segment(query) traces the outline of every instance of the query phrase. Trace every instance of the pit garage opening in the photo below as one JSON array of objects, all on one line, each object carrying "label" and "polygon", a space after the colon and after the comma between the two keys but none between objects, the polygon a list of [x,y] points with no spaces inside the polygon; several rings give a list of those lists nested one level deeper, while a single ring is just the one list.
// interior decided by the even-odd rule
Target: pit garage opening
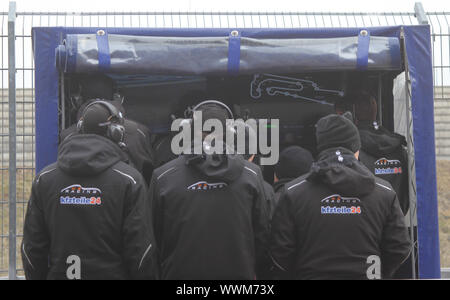
[{"label": "pit garage opening", "polygon": [[[319,118],[335,111],[336,103],[348,107],[350,93],[362,89],[378,99],[378,122],[391,131],[400,128],[397,121],[402,119],[410,153],[410,166],[414,176],[410,183],[417,198],[419,278],[436,278],[440,276],[434,143],[433,104],[431,56],[428,26],[397,26],[391,27],[319,29],[185,29],[69,28],[61,27],[33,29],[33,42],[36,66],[36,172],[56,160],[59,132],[76,122],[75,102],[83,77],[98,76],[110,78],[114,92],[123,97],[127,117],[144,124],[152,133],[152,143],[158,157],[158,151],[167,154],[170,147],[170,125],[174,117],[183,117],[187,108],[205,99],[221,100],[231,107],[236,117],[279,119],[280,149],[294,143],[315,152],[314,125]],[[393,92],[394,81],[403,85],[408,91],[406,99],[394,99]],[[270,182],[273,172],[272,167],[264,167],[265,178]],[[402,72],[405,77],[404,82],[395,78]],[[397,105],[397,100],[403,101],[406,105]]]}]

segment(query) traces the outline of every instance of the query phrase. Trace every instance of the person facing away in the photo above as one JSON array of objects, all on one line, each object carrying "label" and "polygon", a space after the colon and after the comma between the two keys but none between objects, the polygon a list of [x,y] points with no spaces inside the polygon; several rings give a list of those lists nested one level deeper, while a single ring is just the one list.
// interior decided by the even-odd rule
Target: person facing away
[{"label": "person facing away", "polygon": [[24,224],[24,236],[22,244],[22,258],[26,279],[155,279],[156,249],[151,223],[151,214],[144,180],[138,171],[124,162],[125,155],[118,145],[123,138],[122,122],[120,116],[108,102],[96,102],[86,108],[79,123],[79,134],[66,138],[59,147],[57,162],[46,167],[34,179]]},{"label": "person facing away", "polygon": [[278,202],[282,193],[284,186],[289,182],[309,172],[311,166],[314,160],[312,154],[307,150],[299,146],[294,145],[286,148],[280,153],[279,162],[275,165],[274,176],[274,184],[273,186],[275,194],[275,207]]},{"label": "person facing away", "polygon": [[394,272],[409,255],[410,245],[408,234],[396,194],[388,182],[374,176],[357,158],[360,147],[360,138],[356,127],[346,116],[330,115],[319,120],[316,125],[316,136],[319,153],[317,161],[312,166],[308,176],[299,178],[287,184],[281,197],[272,220],[271,253],[274,264],[274,277],[294,279],[357,279],[390,278]]},{"label": "person facing away", "polygon": [[[355,119],[360,134],[362,147],[360,155],[360,161],[377,176],[389,182],[396,192],[404,215],[409,231],[411,227],[410,212],[408,161],[408,157],[406,149],[406,141],[405,137],[399,134],[391,132],[377,123],[377,102],[375,98],[367,92],[360,91],[353,95],[354,106],[356,118]],[[412,278],[412,261],[410,257],[398,270],[394,277],[399,279]],[[416,221],[414,218],[412,228],[416,233]],[[416,234],[414,234],[414,244],[416,244]]]},{"label": "person facing away", "polygon": [[[150,194],[153,209],[155,238],[160,247],[159,258],[161,279],[207,279],[211,280],[226,279],[245,279],[249,280],[261,277],[268,254],[267,244],[269,235],[269,214],[266,207],[262,175],[260,169],[254,164],[247,161],[240,154],[220,154],[216,151],[207,155],[205,150],[213,144],[204,137],[209,132],[203,132],[203,154],[183,154],[155,170],[151,181]],[[225,127],[225,119],[233,118],[223,103],[206,101],[195,109],[203,114],[203,122],[213,119],[219,120]],[[227,147],[223,141],[218,138],[213,142],[221,147]]]},{"label": "person facing away", "polygon": [[409,206],[408,165],[407,153],[405,148],[406,142],[404,136],[391,132],[377,123],[377,100],[367,92],[361,91],[352,96],[353,98],[355,113],[355,122],[359,130],[361,141],[361,149],[359,159],[367,168],[377,176],[389,182],[396,192],[404,215],[408,212]]},{"label": "person facing away", "polygon": [[[150,143],[151,135],[150,130],[144,125],[129,119],[125,117],[123,125],[125,129],[124,143],[126,147],[123,148],[128,156],[130,164],[138,170],[143,176],[147,183],[149,182],[155,165],[155,159],[153,150]],[[87,77],[82,79],[82,86],[77,104],[76,120],[79,120],[86,106],[95,101],[99,100],[111,102],[121,113],[124,117],[126,114],[123,105],[123,98],[119,95],[113,93],[113,82],[109,77],[96,75]],[[61,131],[59,138],[60,144],[66,137],[78,134],[76,123]]]}]

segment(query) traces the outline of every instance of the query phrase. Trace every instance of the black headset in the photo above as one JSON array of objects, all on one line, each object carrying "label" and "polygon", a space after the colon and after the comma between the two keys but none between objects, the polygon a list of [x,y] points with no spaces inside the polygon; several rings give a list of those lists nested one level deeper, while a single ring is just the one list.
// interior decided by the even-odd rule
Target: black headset
[{"label": "black headset", "polygon": [[[226,110],[228,115],[228,119],[230,119],[234,120],[234,115],[231,109],[224,103],[220,101],[216,100],[206,100],[199,103],[191,109],[190,123],[191,121],[192,123],[194,112],[199,110],[202,106],[207,105],[211,105],[211,104],[220,106],[221,107],[225,110]],[[230,132],[234,135],[236,134],[236,130],[232,127],[227,124],[223,124],[225,125],[225,130]]]},{"label": "black headset", "polygon": [[[194,112],[198,111],[202,106],[207,105],[211,105],[211,104],[220,106],[221,107],[225,110],[226,110],[228,115],[228,119],[234,119],[234,116],[232,110],[224,103],[220,101],[216,100],[206,100],[199,103],[192,108],[187,108],[184,113],[185,118],[181,123],[181,125],[185,124],[185,122],[189,123],[192,131],[193,129],[192,123],[193,125]],[[226,125],[228,124],[224,124],[225,126],[225,130],[231,132],[234,137],[236,133],[236,132],[234,128],[231,126]]]},{"label": "black headset", "polygon": [[[199,110],[201,106],[212,104],[220,106],[226,110],[228,114],[228,118],[230,119],[234,119],[234,116],[231,109],[225,104],[223,102],[216,100],[207,100],[199,103],[192,108],[189,108],[189,107],[185,110],[184,114],[185,120],[184,118],[181,124],[185,124],[185,122],[189,123],[191,126],[193,122],[194,112],[195,112]],[[172,117],[173,121],[175,118],[173,115]]]},{"label": "black headset", "polygon": [[194,112],[198,110],[201,106],[209,104],[213,104],[218,105],[224,108],[228,113],[230,119],[234,119],[234,116],[230,108],[224,103],[220,101],[216,100],[207,100],[202,102],[201,102],[195,106],[192,110]]},{"label": "black headset", "polygon": [[199,103],[192,108],[187,110],[187,113],[185,113],[185,116],[192,119],[193,115],[194,112],[199,110],[201,106],[210,104],[214,104],[220,106],[225,109],[228,113],[230,119],[234,119],[234,116],[231,109],[224,103],[220,101],[216,100],[207,100]]},{"label": "black headset", "polygon": [[104,126],[107,127],[106,132],[106,136],[113,141],[119,144],[119,146],[125,146],[124,141],[125,129],[123,125],[124,119],[122,113],[113,105],[107,101],[99,99],[98,99],[88,104],[83,110],[83,112],[77,124],[77,129],[79,133],[84,133],[84,123],[83,116],[91,106],[98,104],[102,105],[107,108],[110,114],[110,117],[107,122],[101,123],[98,125],[102,127]]}]

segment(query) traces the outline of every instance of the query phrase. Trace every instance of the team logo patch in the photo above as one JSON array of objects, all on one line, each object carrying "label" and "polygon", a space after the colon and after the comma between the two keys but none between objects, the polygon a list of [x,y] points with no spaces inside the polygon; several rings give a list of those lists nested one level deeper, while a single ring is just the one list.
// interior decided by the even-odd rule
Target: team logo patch
[{"label": "team logo patch", "polygon": [[361,202],[360,199],[353,197],[343,197],[337,194],[333,194],[321,200],[322,205],[321,208],[321,214],[339,214],[344,215],[351,214],[349,215],[356,214],[361,214],[361,208],[358,204]]},{"label": "team logo patch", "polygon": [[102,201],[101,196],[101,190],[97,188],[85,188],[78,184],[74,184],[65,188],[61,190],[60,195],[60,204],[67,205],[101,205]]},{"label": "team logo patch", "polygon": [[223,182],[213,183],[209,183],[205,181],[200,181],[198,182],[193,184],[187,187],[188,190],[210,190],[219,189],[223,188],[227,186],[227,184]]},{"label": "team logo patch", "polygon": [[398,160],[389,160],[385,158],[381,158],[376,161],[375,160],[374,167],[375,165],[374,171],[375,175],[381,175],[396,174],[400,174],[402,173],[402,169],[401,162]]}]

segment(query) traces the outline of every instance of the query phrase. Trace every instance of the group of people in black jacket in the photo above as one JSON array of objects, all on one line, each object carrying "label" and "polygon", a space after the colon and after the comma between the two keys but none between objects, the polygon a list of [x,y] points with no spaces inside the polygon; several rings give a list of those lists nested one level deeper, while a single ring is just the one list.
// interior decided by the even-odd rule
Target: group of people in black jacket
[{"label": "group of people in black jacket", "polygon": [[[274,189],[264,181],[260,167],[252,162],[253,158],[238,154],[184,154],[160,166],[155,166],[153,153],[150,146],[150,133],[146,127],[126,118],[121,102],[104,99],[92,99],[81,105],[77,123],[62,132],[57,161],[43,169],[34,179],[24,225],[24,236],[21,248],[26,279],[339,279],[390,278],[410,254],[411,246],[404,216],[408,202],[402,186],[407,169],[403,156],[403,139],[378,125],[373,117],[373,98],[361,99],[361,111],[368,111],[372,114],[356,113],[356,120],[346,113],[329,115],[320,119],[316,125],[318,155],[315,160],[307,150],[297,146],[291,146],[283,150],[274,172]],[[203,120],[218,119],[224,124],[230,117],[227,107],[212,100],[196,108],[203,112]]]}]

